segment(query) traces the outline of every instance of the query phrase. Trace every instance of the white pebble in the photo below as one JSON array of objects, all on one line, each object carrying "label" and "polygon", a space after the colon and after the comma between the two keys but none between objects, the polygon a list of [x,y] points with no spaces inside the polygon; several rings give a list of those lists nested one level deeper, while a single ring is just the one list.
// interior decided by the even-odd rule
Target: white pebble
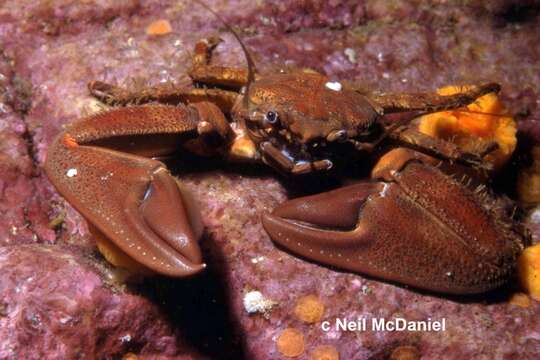
[{"label": "white pebble", "polygon": [[131,335],[129,334],[126,335],[121,337],[120,338],[120,342],[123,343],[129,343],[132,339]]},{"label": "white pebble", "polygon": [[264,297],[262,293],[258,291],[248,291],[244,296],[243,300],[243,304],[245,309],[249,314],[260,313],[267,314],[272,308],[277,303]]},{"label": "white pebble", "polygon": [[540,207],[536,207],[538,208],[534,209],[530,215],[530,221],[534,224],[540,223]]},{"label": "white pebble", "polygon": [[260,257],[252,258],[251,261],[253,264],[256,264],[263,261],[265,258],[262,256],[258,256]]},{"label": "white pebble", "polygon": [[356,53],[354,49],[350,48],[346,48],[344,51],[344,53],[347,57],[350,63],[356,63]]}]

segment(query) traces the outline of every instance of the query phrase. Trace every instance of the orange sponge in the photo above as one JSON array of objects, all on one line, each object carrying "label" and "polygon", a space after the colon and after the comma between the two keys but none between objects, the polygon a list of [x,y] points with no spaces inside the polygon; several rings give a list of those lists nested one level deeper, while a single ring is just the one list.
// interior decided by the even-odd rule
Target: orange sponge
[{"label": "orange sponge", "polygon": [[[484,141],[493,141],[497,143],[499,148],[490,154],[486,156],[486,160],[491,161],[496,169],[504,165],[516,148],[517,140],[516,136],[517,128],[514,119],[508,115],[504,106],[495,93],[489,93],[479,98],[473,103],[463,108],[429,114],[420,117],[419,129],[422,133],[451,141],[463,149],[474,149],[474,144],[480,139]],[[438,90],[439,95],[450,95],[464,91],[467,87],[448,86]]]}]

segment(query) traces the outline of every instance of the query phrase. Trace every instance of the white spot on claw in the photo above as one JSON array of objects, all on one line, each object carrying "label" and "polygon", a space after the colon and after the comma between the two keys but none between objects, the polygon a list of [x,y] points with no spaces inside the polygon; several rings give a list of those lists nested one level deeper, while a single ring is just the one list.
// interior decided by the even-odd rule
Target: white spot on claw
[{"label": "white spot on claw", "polygon": [[384,183],[383,188],[380,193],[381,198],[382,197],[385,197],[389,187],[390,186],[386,183]]},{"label": "white spot on claw", "polygon": [[325,84],[325,86],[329,89],[335,91],[341,91],[342,89],[342,84],[336,81],[332,82],[330,81]]},{"label": "white spot on claw", "polygon": [[76,176],[78,174],[78,170],[74,168],[71,168],[67,170],[66,175],[66,176],[71,178],[72,177]]}]

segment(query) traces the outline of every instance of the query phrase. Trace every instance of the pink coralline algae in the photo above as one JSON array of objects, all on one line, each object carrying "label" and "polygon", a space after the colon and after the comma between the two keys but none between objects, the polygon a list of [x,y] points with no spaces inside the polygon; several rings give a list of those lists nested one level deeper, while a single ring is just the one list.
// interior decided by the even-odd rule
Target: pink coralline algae
[{"label": "pink coralline algae", "polygon": [[151,302],[141,297],[118,292],[104,280],[103,273],[89,265],[90,259],[81,254],[60,246],[20,245],[0,247],[0,292],[2,296],[0,320],[0,357],[33,359],[54,358],[92,358],[127,352],[135,349],[143,353],[169,355],[176,352],[176,340],[171,335],[171,329],[161,317],[159,309]]},{"label": "pink coralline algae", "polygon": [[[497,292],[474,298],[440,297],[324,267],[293,257],[274,246],[260,225],[260,215],[287,199],[334,183],[315,184],[283,178],[265,167],[178,159],[168,165],[198,200],[206,229],[201,244],[208,268],[202,275],[186,280],[154,278],[127,285],[117,283],[121,277],[99,255],[83,218],[57,194],[41,170],[49,144],[65,125],[103,106],[89,96],[86,85],[91,80],[107,81],[134,88],[166,82],[190,84],[186,75],[195,41],[216,34],[225,40],[217,49],[215,63],[245,67],[244,56],[231,35],[204,8],[188,1],[76,1],[72,0],[34,1],[5,0],[0,6],[0,359],[92,359],[96,358],[227,359],[305,359],[315,358],[342,359],[398,358],[410,355],[427,359],[497,358],[534,359],[540,356],[540,303],[521,294],[516,301],[517,283]],[[529,166],[523,156],[531,145],[540,141],[538,4],[508,0],[455,2],[389,1],[221,1],[207,0],[208,5],[231,23],[247,43],[260,72],[273,71],[282,67],[311,67],[338,80],[354,82],[368,90],[397,91],[434,90],[445,85],[496,82],[502,84],[501,98],[518,123],[518,151],[510,166]],[[414,321],[446,319],[446,331],[414,332],[323,330],[324,321],[403,318]],[[270,304],[261,311],[246,310],[245,295],[256,292]],[[149,35],[148,25],[165,20],[169,26]],[[534,240],[539,239],[538,226],[532,226]]]}]

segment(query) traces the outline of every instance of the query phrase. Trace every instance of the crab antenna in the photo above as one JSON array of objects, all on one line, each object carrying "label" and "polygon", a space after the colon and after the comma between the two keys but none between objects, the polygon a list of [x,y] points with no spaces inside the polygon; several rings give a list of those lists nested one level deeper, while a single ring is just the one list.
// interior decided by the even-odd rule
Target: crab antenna
[{"label": "crab antenna", "polygon": [[244,92],[245,90],[244,102],[247,106],[248,99],[249,87],[254,80],[255,66],[254,62],[247,49],[245,45],[242,41],[240,37],[234,29],[218,14],[206,4],[199,0],[193,0],[197,3],[215,16],[237,40],[241,47],[246,59],[248,70],[248,74],[247,81]]}]

